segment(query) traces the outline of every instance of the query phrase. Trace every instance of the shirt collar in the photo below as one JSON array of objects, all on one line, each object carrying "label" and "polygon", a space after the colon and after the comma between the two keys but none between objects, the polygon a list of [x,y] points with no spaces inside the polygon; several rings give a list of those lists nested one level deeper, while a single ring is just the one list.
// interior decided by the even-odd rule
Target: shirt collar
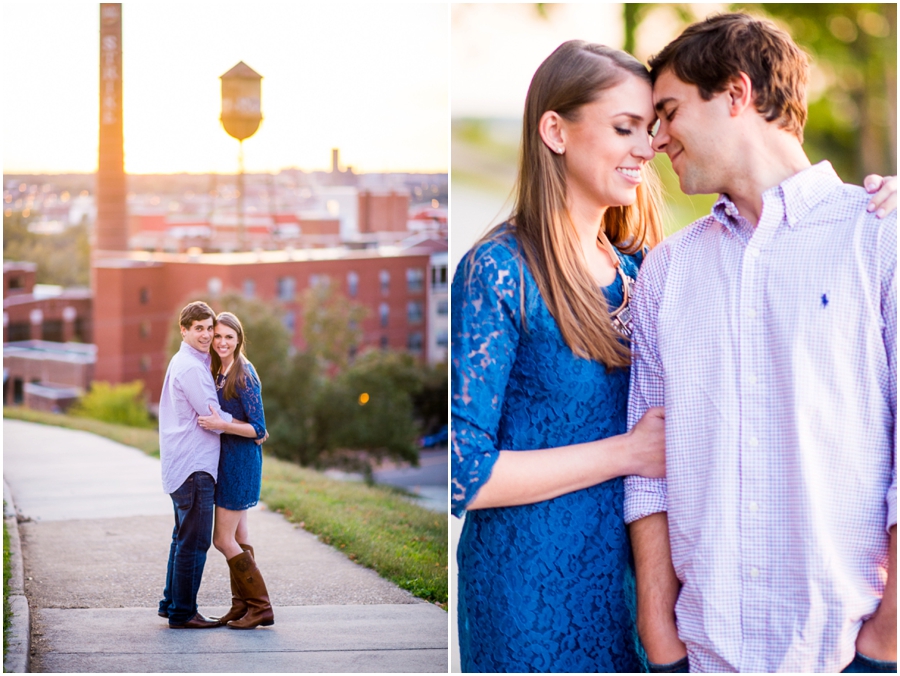
[{"label": "shirt collar", "polygon": [[194,358],[201,360],[207,367],[211,362],[211,358],[209,352],[202,352],[192,347],[184,341],[182,341],[179,351],[187,354]]},{"label": "shirt collar", "polygon": [[[773,199],[783,200],[787,223],[791,227],[795,226],[820,202],[838,186],[843,183],[828,161],[822,161],[788,178],[780,184],[763,192],[763,203]],[[731,230],[735,231],[739,229],[742,218],[727,194],[721,194],[713,206],[712,213],[716,219]]]}]

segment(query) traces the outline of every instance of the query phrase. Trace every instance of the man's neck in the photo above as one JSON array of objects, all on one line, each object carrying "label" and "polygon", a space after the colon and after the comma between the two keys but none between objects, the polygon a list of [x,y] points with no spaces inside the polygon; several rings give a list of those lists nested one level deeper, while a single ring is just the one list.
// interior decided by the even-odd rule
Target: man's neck
[{"label": "man's neck", "polygon": [[748,144],[745,155],[741,159],[740,171],[736,171],[729,187],[725,192],[737,208],[740,214],[755,227],[758,223],[762,210],[762,196],[764,192],[811,166],[810,162],[798,140],[786,132],[779,131],[765,134],[753,144]]}]

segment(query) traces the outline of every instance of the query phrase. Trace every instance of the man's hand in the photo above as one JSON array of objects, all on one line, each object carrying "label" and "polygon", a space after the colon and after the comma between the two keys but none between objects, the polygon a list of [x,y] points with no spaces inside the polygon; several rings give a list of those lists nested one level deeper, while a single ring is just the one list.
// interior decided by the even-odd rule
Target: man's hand
[{"label": "man's hand", "polygon": [[889,213],[895,210],[897,206],[897,176],[882,177],[879,175],[874,174],[866,176],[864,180],[864,186],[867,192],[871,193],[875,193],[867,207],[867,211],[871,212],[875,212],[878,218],[882,218]]},{"label": "man's hand", "polygon": [[261,445],[269,438],[269,434],[266,430],[265,436],[261,439],[256,439],[255,441],[256,445]]},{"label": "man's hand", "polygon": [[212,431],[226,429],[227,424],[219,415],[217,410],[210,405],[211,414],[207,416],[198,416],[198,423],[201,428]]},{"label": "man's hand", "polygon": [[885,661],[896,662],[897,658],[897,596],[896,573],[896,525],[891,528],[888,568],[888,575],[882,600],[876,611],[868,620],[864,622],[857,638],[856,645],[857,652],[872,659]]},{"label": "man's hand", "polygon": [[638,611],[637,616],[638,633],[650,661],[656,664],[667,664],[679,660],[686,655],[686,647],[678,636],[674,609],[681,587],[672,565],[668,534],[667,514],[662,512],[650,515],[632,523],[629,528],[636,566],[637,594]]}]

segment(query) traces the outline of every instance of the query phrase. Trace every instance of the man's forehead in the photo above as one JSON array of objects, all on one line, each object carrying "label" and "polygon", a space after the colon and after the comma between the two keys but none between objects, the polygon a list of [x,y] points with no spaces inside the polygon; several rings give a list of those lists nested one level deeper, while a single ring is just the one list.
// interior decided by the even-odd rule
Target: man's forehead
[{"label": "man's forehead", "polygon": [[653,101],[655,110],[659,111],[668,103],[677,102],[685,98],[690,92],[692,88],[696,90],[696,86],[686,83],[680,79],[673,73],[671,69],[666,69],[657,77],[653,87]]},{"label": "man's forehead", "polygon": [[189,330],[194,330],[198,329],[203,328],[203,329],[210,328],[214,325],[213,318],[207,318],[202,320],[194,320],[191,325]]}]

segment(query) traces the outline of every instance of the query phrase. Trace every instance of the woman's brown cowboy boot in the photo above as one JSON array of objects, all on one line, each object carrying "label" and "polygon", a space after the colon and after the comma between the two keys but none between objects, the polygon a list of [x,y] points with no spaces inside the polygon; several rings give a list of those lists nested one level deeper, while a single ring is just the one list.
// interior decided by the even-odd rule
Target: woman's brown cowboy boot
[{"label": "woman's brown cowboy boot", "polygon": [[265,583],[257,566],[251,554],[246,551],[228,560],[229,567],[236,580],[239,594],[247,605],[247,611],[241,619],[229,621],[226,626],[236,629],[250,629],[260,626],[269,626],[274,624],[274,616]]},{"label": "woman's brown cowboy boot", "polygon": [[[247,612],[247,605],[240,596],[234,573],[230,565],[229,567],[232,598],[232,605],[230,610],[223,616],[216,618],[210,618],[218,620],[221,624],[225,624],[230,621],[240,619]],[[242,550],[250,553],[252,558],[254,554],[252,546],[238,543]]]}]

